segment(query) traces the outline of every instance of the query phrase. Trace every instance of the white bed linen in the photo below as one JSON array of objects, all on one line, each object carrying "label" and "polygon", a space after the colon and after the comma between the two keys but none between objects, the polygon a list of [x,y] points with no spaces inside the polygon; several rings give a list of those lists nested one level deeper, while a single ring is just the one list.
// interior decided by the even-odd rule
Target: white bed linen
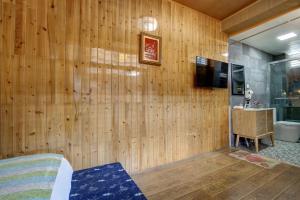
[{"label": "white bed linen", "polygon": [[58,172],[53,188],[51,196],[51,200],[67,200],[69,199],[69,195],[71,188],[71,182],[72,178],[73,170],[69,162],[64,158],[63,158],[60,166]]}]

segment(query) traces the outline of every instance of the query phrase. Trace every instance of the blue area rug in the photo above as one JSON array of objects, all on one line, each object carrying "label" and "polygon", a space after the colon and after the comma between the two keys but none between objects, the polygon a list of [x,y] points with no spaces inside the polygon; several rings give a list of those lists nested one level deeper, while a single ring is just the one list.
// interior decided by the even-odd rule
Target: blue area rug
[{"label": "blue area rug", "polygon": [[120,163],[113,163],[97,167],[76,171],[73,173],[71,190],[70,195],[70,200],[119,200],[146,200],[146,198],[130,176],[127,173]]}]

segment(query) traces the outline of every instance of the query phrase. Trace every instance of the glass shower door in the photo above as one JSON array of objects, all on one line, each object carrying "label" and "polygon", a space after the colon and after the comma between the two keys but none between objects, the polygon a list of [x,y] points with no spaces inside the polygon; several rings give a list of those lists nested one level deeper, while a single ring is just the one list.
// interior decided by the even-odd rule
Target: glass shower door
[{"label": "glass shower door", "polygon": [[276,113],[277,121],[289,121],[300,122],[300,59],[292,59],[294,60],[282,61],[270,64],[270,83],[269,87],[270,91],[270,106],[276,108]]}]

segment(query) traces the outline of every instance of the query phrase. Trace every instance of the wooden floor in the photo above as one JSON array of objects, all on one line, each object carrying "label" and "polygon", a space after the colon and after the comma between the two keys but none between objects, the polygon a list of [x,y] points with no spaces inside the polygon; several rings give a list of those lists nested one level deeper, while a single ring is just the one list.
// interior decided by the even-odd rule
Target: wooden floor
[{"label": "wooden floor", "polygon": [[160,200],[175,199],[185,200],[186,199],[218,199],[222,200],[229,199],[260,199],[264,200],[279,199],[300,199],[300,168],[284,164],[278,165],[272,169],[265,169],[241,160],[230,157],[227,152],[215,152],[208,153],[186,160],[148,170],[140,174],[136,174],[132,176],[133,178],[149,200],[154,199]]}]

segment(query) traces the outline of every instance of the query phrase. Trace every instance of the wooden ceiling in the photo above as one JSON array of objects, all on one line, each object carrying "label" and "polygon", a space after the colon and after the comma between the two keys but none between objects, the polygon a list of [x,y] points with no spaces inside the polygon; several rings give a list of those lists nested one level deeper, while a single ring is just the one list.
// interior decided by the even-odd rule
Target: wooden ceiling
[{"label": "wooden ceiling", "polygon": [[217,19],[222,20],[227,17],[231,15],[258,0],[175,0],[175,1],[199,11]]}]

